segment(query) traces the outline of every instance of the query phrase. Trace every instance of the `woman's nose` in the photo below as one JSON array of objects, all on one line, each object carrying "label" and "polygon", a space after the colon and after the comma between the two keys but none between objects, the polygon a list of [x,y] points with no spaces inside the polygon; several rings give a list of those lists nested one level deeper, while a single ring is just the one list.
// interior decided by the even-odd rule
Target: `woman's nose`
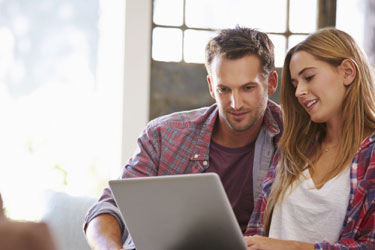
[{"label": "woman's nose", "polygon": [[307,94],[308,91],[307,86],[305,83],[301,82],[299,84],[298,82],[295,92],[295,96],[298,98],[302,96]]}]

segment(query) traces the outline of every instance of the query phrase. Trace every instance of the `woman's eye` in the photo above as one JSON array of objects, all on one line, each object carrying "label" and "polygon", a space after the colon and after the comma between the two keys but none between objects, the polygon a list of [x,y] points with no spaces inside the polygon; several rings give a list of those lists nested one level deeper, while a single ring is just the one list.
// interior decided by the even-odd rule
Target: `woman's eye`
[{"label": "woman's eye", "polygon": [[307,82],[308,81],[311,81],[313,79],[314,75],[310,75],[312,76],[309,76],[305,78]]}]

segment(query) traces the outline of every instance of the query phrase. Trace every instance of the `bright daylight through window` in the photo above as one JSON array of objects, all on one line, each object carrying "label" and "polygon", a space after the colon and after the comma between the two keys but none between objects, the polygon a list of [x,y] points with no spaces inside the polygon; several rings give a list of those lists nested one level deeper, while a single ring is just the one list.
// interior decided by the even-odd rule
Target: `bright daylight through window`
[{"label": "bright daylight through window", "polygon": [[0,0],[0,118],[0,189],[8,217],[16,219],[30,219],[37,218],[41,208],[35,207],[39,203],[43,190],[48,189],[83,195],[99,195],[111,174],[111,167],[120,167],[122,70],[123,22],[123,3],[106,3],[106,1],[44,0]]},{"label": "bright daylight through window", "polygon": [[[222,0],[154,0],[153,20],[154,24],[152,47],[152,55],[154,60],[159,61],[170,61],[177,62],[182,61],[190,63],[203,63],[204,59],[204,49],[205,45],[210,38],[215,35],[215,30],[225,28],[233,27],[238,24],[244,26],[257,28],[269,33],[275,45],[276,66],[281,67],[286,49],[304,38],[308,33],[312,32],[316,29],[317,7],[317,0],[307,0],[303,1],[295,0],[261,0],[263,1]],[[310,11],[300,11],[307,8]],[[296,21],[302,18],[303,22]],[[169,11],[172,7],[174,11]]]},{"label": "bright daylight through window", "polygon": [[[260,1],[226,0],[153,0],[153,21],[154,25],[152,47],[152,56],[155,61],[162,61],[204,63],[204,46],[211,37],[215,35],[215,30],[233,27],[237,24],[250,27],[258,28],[268,33],[275,45],[275,58],[276,67],[281,67],[287,50],[305,38],[310,33],[317,29],[318,7],[318,0],[264,0]],[[364,26],[364,1],[358,0],[337,0],[337,27],[346,31],[355,37],[362,46],[363,44],[363,29],[357,29]],[[350,11],[350,18],[348,18],[348,11]]]}]

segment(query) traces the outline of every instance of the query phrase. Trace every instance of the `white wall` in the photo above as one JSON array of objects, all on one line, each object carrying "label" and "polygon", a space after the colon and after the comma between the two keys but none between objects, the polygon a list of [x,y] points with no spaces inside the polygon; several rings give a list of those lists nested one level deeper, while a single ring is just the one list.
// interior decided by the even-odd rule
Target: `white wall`
[{"label": "white wall", "polygon": [[125,13],[125,56],[124,69],[123,110],[123,125],[122,148],[122,163],[125,164],[128,159],[134,152],[137,139],[148,121],[149,113],[149,100],[150,78],[151,44],[151,28],[152,0],[126,0]]}]

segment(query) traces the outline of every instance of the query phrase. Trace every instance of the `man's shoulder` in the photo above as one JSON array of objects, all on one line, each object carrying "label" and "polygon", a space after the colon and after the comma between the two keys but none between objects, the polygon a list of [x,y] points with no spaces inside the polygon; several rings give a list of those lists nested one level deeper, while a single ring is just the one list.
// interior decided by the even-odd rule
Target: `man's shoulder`
[{"label": "man's shoulder", "polygon": [[272,114],[279,119],[283,120],[282,119],[282,113],[280,105],[271,100],[268,100],[267,107]]},{"label": "man's shoulder", "polygon": [[265,125],[272,133],[277,134],[281,134],[283,130],[283,122],[282,113],[280,105],[276,103],[271,100],[268,100],[267,106],[264,118],[264,123]]},{"label": "man's shoulder", "polygon": [[149,122],[148,127],[177,127],[175,128],[181,127],[194,126],[209,125],[214,122],[216,116],[217,110],[217,106],[218,105],[214,104],[208,107],[203,107],[195,109],[176,112],[158,117]]}]

